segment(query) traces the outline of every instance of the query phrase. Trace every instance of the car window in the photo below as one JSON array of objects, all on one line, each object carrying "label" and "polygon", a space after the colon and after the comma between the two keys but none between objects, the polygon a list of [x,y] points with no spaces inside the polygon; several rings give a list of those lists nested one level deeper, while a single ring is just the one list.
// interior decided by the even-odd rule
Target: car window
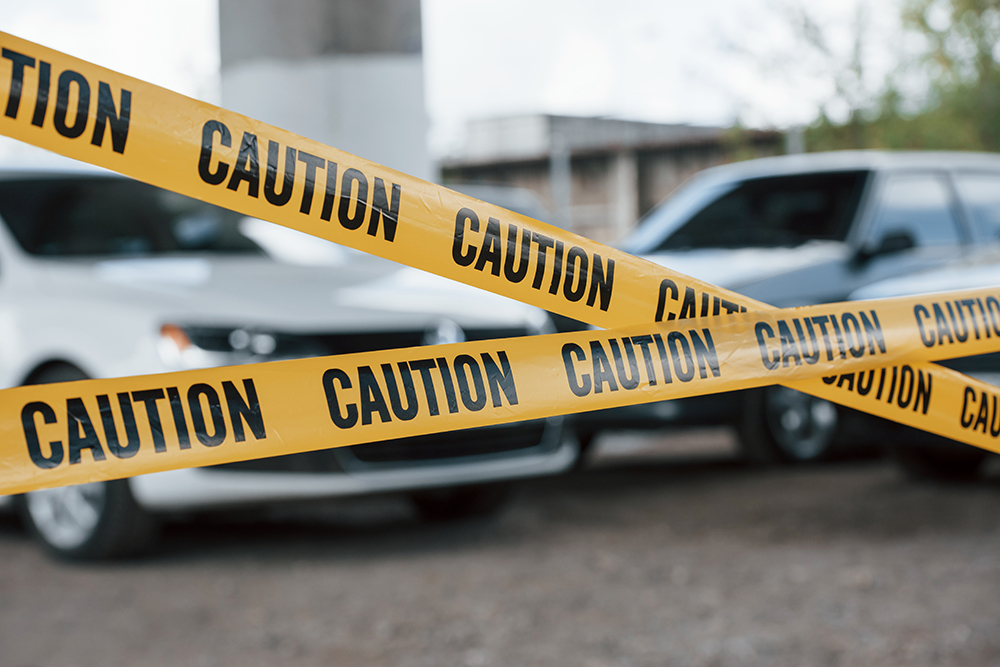
[{"label": "car window", "polygon": [[858,205],[866,177],[866,172],[834,172],[775,177],[746,180],[712,200],[696,212],[655,248],[660,251],[717,247],[763,247],[796,246],[812,240],[845,240]]},{"label": "car window", "polygon": [[958,174],[953,178],[960,197],[965,202],[971,214],[973,224],[979,238],[994,241],[1000,240],[1000,174]]},{"label": "car window", "polygon": [[928,174],[890,176],[883,190],[871,231],[868,236],[870,242],[877,245],[888,235],[903,233],[910,235],[916,246],[951,245],[960,243],[960,230],[952,209],[950,196],[944,181],[937,176]]},{"label": "car window", "polygon": [[239,232],[240,214],[135,181],[116,178],[47,179],[0,182],[0,213],[18,242],[28,253],[49,256],[139,256],[169,253],[207,252],[228,253],[261,253],[259,247]]}]

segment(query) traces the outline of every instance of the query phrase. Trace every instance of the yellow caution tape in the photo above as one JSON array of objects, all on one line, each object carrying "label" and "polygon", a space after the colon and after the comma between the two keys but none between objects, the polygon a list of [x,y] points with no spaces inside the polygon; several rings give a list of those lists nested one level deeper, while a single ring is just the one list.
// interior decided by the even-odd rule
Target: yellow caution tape
[{"label": "yellow caution tape", "polygon": [[[647,262],[597,243],[392,170],[291,133],[1,33],[0,89],[8,93],[0,128],[2,134],[251,216],[266,220],[605,327],[651,321],[661,279]],[[715,309],[733,307],[716,300]]]},{"label": "yellow caution tape", "polygon": [[[838,374],[826,382],[850,404],[870,402],[908,417],[935,418],[930,406],[963,398],[962,420],[975,444],[999,451],[1000,416],[981,386],[945,389],[964,377],[911,364],[948,354],[948,347],[926,346],[931,331],[913,323],[909,315],[934,306],[922,296],[879,301],[833,304],[606,330],[415,348],[154,375],[6,389],[0,409],[0,442],[20,444],[0,448],[1,491],[5,493],[292,453],[304,450],[342,446],[760,386],[794,378]],[[968,331],[965,350],[978,353],[1000,350],[1000,335],[980,328],[978,340]],[[949,294],[951,300],[994,298],[987,290]]]},{"label": "yellow caution tape", "polygon": [[[0,132],[38,146],[254,217],[261,218],[600,326],[610,328],[769,310],[768,306],[553,227],[395,171],[235,113],[195,100],[0,32],[0,89],[8,92]],[[46,428],[73,423],[83,430],[65,438],[65,463],[49,467],[44,483],[32,472],[9,488],[23,489],[290,452],[472,426],[443,418],[438,426],[418,425],[416,420],[391,420],[360,440],[328,439],[318,419],[329,406],[289,390],[300,382],[271,375],[288,369],[330,367],[331,360],[317,360],[157,376],[146,389],[136,389],[135,379],[83,383],[72,388],[23,388],[5,391],[4,406],[40,395],[29,415],[4,415],[4,430],[23,431],[14,441],[33,447],[26,424],[37,430],[42,457],[59,458],[41,441]],[[858,342],[869,331],[854,303],[823,307],[836,314],[823,334],[820,321],[787,315],[784,331],[776,319],[746,344],[769,353],[774,369],[756,370],[736,382],[770,384],[783,377],[789,387],[990,449],[976,427],[962,427],[972,394],[979,393],[977,407],[990,401],[976,381],[920,361],[885,372],[917,393],[922,378],[934,378],[919,411],[902,405],[899,391],[868,392],[846,389],[847,381],[793,378],[832,372],[845,374],[896,361],[953,357],[993,350],[1000,331],[994,323],[992,294],[927,297],[909,313],[879,318],[884,331],[909,327],[909,343],[880,356]],[[245,379],[273,404],[272,423],[283,415],[299,417],[304,425],[256,441],[251,454],[224,456],[222,447],[195,461],[194,446],[177,451],[187,456],[130,457],[94,462],[86,474],[73,474],[73,441],[91,438],[80,417],[85,411],[96,434],[96,419],[110,428],[129,400],[179,417],[186,400],[192,424],[220,426],[230,415],[230,437],[247,443],[251,396]],[[607,406],[594,390],[593,403],[540,397],[548,415]],[[21,474],[25,456],[11,454],[7,438],[0,461],[4,482]],[[531,418],[527,411],[516,416],[503,404],[481,414],[480,424]],[[386,364],[411,361],[395,352],[365,358],[375,377]],[[564,363],[550,354],[531,357],[538,364],[530,383]],[[661,332],[667,336],[719,326],[698,319]],[[803,351],[815,334],[824,341],[824,362]],[[644,390],[614,405],[678,396],[661,389],[654,399]],[[544,337],[517,342],[527,353],[553,344]],[[835,341],[840,367],[827,357],[826,340]],[[466,353],[473,361],[498,351],[477,347]],[[511,372],[523,365],[523,357],[510,353]],[[116,445],[124,453],[131,434],[126,430]],[[718,358],[728,374],[732,360],[723,354]],[[329,382],[347,392],[347,388],[336,376]],[[114,455],[108,430],[104,446]],[[134,469],[140,458],[152,467]],[[631,393],[619,391],[615,401]]]}]

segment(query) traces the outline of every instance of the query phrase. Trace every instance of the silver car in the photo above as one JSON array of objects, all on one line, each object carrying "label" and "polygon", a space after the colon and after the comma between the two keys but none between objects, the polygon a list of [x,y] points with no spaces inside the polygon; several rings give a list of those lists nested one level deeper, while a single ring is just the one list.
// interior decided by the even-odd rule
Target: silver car
[{"label": "silver car", "polygon": [[[646,216],[623,244],[624,249],[667,267],[779,308],[843,301],[870,284],[900,278],[1000,250],[1000,155],[972,153],[846,151],[764,158],[704,170]],[[745,455],[758,462],[814,461],[836,455],[841,444],[851,445],[868,434],[856,431],[849,411],[823,400],[778,386],[678,400],[584,415],[579,422],[585,443],[590,432],[616,427],[732,424],[738,430]],[[699,294],[678,291],[671,281],[662,281],[654,318],[662,321],[717,314],[734,305],[716,301],[710,310]]]}]

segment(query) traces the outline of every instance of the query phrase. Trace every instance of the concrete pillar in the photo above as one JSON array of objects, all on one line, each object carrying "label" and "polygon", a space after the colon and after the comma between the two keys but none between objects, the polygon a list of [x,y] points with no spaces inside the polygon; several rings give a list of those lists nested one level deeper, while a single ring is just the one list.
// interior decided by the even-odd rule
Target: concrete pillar
[{"label": "concrete pillar", "polygon": [[565,137],[561,134],[559,124],[553,123],[550,126],[550,146],[549,169],[550,185],[552,193],[553,215],[553,224],[567,230],[573,231],[572,208],[572,176],[571,153]]},{"label": "concrete pillar", "polygon": [[639,218],[639,186],[638,161],[636,153],[632,151],[621,151],[614,154],[611,160],[610,175],[609,220],[611,236],[616,239],[622,237]]},{"label": "concrete pillar", "polygon": [[788,129],[785,136],[785,146],[786,154],[800,154],[806,152],[805,139],[805,127],[798,125]]},{"label": "concrete pillar", "polygon": [[425,108],[419,0],[220,0],[220,27],[222,102],[225,107],[421,178],[434,178],[427,144],[428,120]]}]

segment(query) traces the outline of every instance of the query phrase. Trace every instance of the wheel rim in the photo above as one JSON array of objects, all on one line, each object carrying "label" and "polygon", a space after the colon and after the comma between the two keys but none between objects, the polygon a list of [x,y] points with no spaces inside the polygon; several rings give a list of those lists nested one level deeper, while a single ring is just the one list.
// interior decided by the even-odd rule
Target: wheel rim
[{"label": "wheel rim", "polygon": [[804,461],[817,459],[828,451],[837,425],[837,409],[832,403],[785,387],[771,387],[765,392],[766,414],[769,428],[778,447],[792,459]]},{"label": "wheel rim", "polygon": [[88,484],[29,492],[26,497],[27,510],[37,531],[43,539],[56,548],[70,550],[79,547],[88,541],[98,526],[106,504],[106,486],[102,481]]}]

